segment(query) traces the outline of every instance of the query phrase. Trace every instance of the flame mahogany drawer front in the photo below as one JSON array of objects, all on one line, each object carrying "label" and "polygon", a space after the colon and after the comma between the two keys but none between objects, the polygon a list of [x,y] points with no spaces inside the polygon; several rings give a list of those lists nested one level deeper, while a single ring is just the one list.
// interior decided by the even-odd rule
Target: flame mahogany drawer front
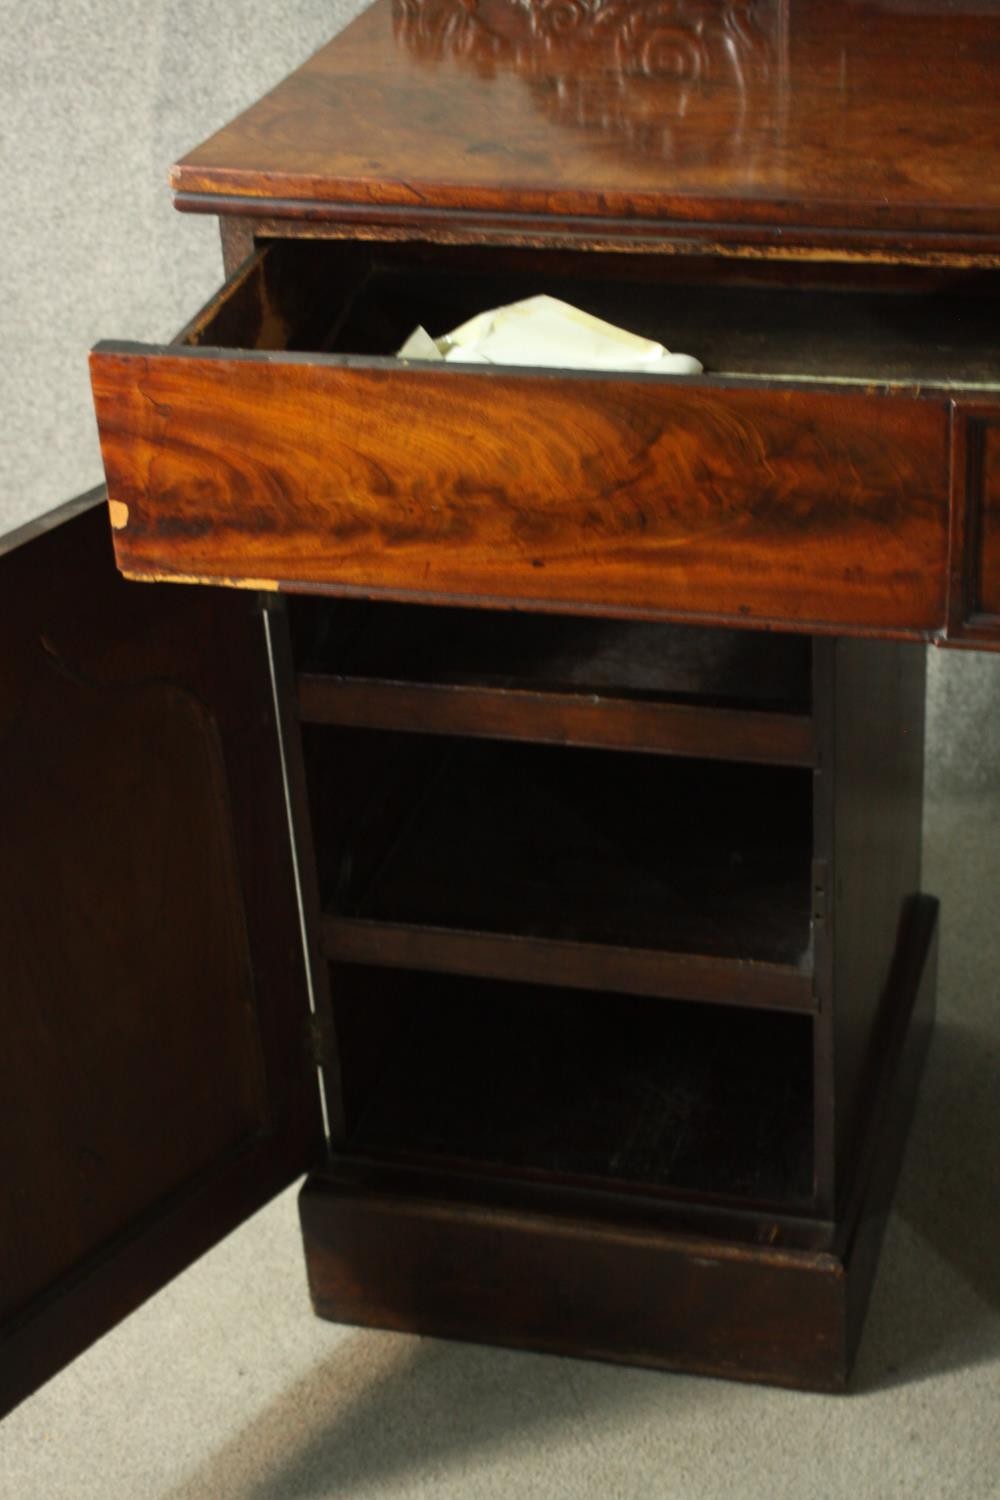
[{"label": "flame mahogany drawer front", "polygon": [[[255,587],[491,601],[920,634],[943,629],[947,606],[951,424],[956,372],[983,398],[992,309],[972,308],[962,294],[778,284],[762,276],[735,284],[642,256],[389,247],[287,241],[258,250],[171,347],[101,344],[93,357],[93,379],[119,565],[130,576],[230,582]],[[437,335],[475,310],[539,290],[554,290],[594,311],[703,357],[708,373],[695,379],[401,363],[391,355],[418,321]]]}]

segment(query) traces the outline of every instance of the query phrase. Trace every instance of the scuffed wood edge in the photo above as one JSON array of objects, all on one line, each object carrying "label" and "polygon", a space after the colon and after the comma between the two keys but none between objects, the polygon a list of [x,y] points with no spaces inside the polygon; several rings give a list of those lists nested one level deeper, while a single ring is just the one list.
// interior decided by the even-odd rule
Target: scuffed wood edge
[{"label": "scuffed wood edge", "polygon": [[247,577],[235,577],[204,575],[195,575],[157,571],[134,571],[126,567],[119,567],[122,576],[132,581],[144,583],[166,583],[195,584],[257,591],[278,592],[280,586],[278,580]]}]

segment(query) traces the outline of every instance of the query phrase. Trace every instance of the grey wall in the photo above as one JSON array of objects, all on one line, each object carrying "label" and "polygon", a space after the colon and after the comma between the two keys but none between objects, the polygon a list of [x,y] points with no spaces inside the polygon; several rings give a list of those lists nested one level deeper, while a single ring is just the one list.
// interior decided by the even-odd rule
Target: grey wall
[{"label": "grey wall", "polygon": [[166,178],[171,163],[273,85],[364,7],[362,0],[66,0],[3,0],[0,4],[0,202],[4,206],[3,293],[0,297],[0,532],[101,481],[101,469],[91,409],[86,362],[87,349],[102,336],[156,340],[170,338],[219,283],[221,267],[216,221],[174,212]]},{"label": "grey wall", "polygon": [[[3,293],[0,297],[0,532],[99,482],[101,474],[86,371],[86,350],[101,337],[159,340],[170,337],[219,283],[220,263],[216,222],[174,212],[165,180],[169,164],[276,82],[363,7],[362,0],[138,0],[8,0],[0,8],[0,199],[4,206]],[[931,653],[929,791],[1000,788],[1000,751],[993,728],[1000,720],[1000,656]]]}]

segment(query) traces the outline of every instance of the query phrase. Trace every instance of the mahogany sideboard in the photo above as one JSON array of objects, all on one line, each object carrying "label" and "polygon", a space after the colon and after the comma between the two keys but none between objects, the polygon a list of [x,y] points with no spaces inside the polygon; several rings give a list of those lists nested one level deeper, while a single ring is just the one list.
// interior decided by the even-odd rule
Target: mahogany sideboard
[{"label": "mahogany sideboard", "polygon": [[[7,620],[0,680],[4,1148],[0,1397],[8,1406],[298,1175],[309,1281],[317,1313],[349,1321],[822,1389],[847,1383],[932,1020],[937,907],[919,886],[925,646],[1000,647],[1000,12],[986,3],[924,0],[378,0],[347,31],[173,170],[178,208],[219,215],[228,281],[169,347],[100,344],[91,365],[107,486],[0,543]],[[546,290],[704,361],[698,378],[415,364],[393,355],[417,322],[439,334],[478,310]]]}]

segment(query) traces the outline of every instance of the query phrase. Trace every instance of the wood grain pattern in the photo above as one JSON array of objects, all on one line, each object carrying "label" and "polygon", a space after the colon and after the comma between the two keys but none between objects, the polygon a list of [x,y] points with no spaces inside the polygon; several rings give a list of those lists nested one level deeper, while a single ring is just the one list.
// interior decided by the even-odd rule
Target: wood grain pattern
[{"label": "wood grain pattern", "polygon": [[128,522],[114,533],[119,566],[130,575],[271,579],[283,587],[588,606],[615,611],[920,632],[943,623],[948,495],[946,403],[942,399],[776,386],[449,369],[443,372],[402,368],[390,361],[135,350],[101,346],[92,357],[93,384],[110,497],[128,508]]},{"label": "wood grain pattern", "polygon": [[967,2],[914,10],[806,0],[676,0],[592,0],[556,5],[536,0],[376,0],[376,4],[276,89],[176,165],[172,181],[190,206],[213,194],[212,211],[258,205],[260,212],[416,225],[457,216],[467,232],[505,214],[512,234],[559,226],[566,233],[622,236],[711,224],[721,245],[756,236],[837,235],[840,245],[863,246],[874,235],[890,257],[926,240],[947,253],[949,236],[981,250],[1000,251],[1000,138],[996,132],[996,78],[1000,63],[1000,22],[993,7]]}]

